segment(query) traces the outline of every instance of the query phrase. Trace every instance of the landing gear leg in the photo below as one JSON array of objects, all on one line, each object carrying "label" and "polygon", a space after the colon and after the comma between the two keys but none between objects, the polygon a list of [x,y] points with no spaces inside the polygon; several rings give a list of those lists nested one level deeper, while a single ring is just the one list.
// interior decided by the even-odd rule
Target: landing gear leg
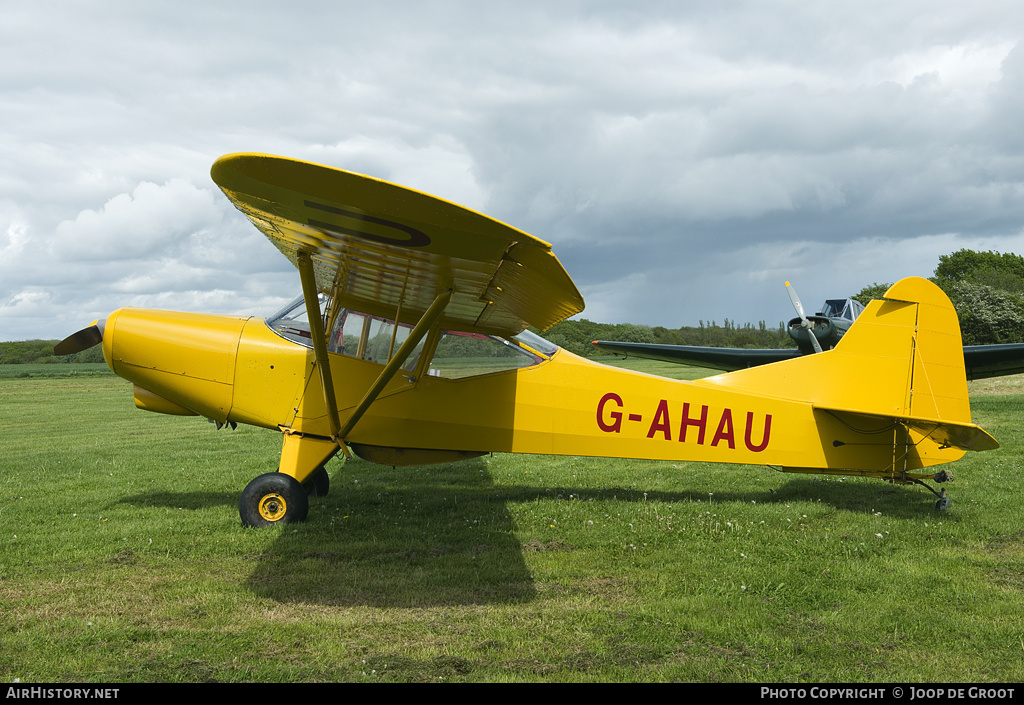
[{"label": "landing gear leg", "polygon": [[[938,499],[934,505],[935,511],[946,511],[952,501],[946,495],[946,491],[944,487],[938,492],[934,489],[920,480],[914,478],[913,482],[919,484],[935,494]],[[944,470],[932,476],[935,482],[945,482],[950,481],[954,478],[951,473]]]}]

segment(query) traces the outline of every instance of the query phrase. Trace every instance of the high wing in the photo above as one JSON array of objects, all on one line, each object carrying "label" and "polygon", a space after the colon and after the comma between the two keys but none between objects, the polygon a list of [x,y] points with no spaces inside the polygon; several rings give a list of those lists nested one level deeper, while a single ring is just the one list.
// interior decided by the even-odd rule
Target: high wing
[{"label": "high wing", "polygon": [[[603,341],[594,341],[593,345],[602,350],[616,354],[720,370],[728,372],[801,357],[803,353],[798,349],[745,349]],[[1024,344],[995,344],[987,345],[964,346],[963,350],[966,376],[967,380],[975,380],[1024,373]]]},{"label": "high wing", "polygon": [[584,309],[584,301],[548,243],[484,215],[446,201],[375,178],[302,161],[261,154],[234,154],[221,157],[213,166],[210,175],[236,207],[298,267],[300,254],[311,258],[318,291],[336,297],[346,307],[414,324],[443,290],[455,290],[440,320],[445,328],[498,335],[515,335],[530,325],[545,329]]},{"label": "high wing", "polygon": [[780,349],[744,349],[656,344],[604,341],[594,341],[593,345],[604,351],[630,356],[682,364],[698,367],[728,371],[732,371],[800,357],[801,353],[798,348]]}]

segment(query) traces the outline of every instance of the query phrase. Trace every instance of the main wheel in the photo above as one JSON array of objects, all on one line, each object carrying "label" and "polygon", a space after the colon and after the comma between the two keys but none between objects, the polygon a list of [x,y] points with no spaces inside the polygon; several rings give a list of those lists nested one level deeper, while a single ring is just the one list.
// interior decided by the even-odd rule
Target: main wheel
[{"label": "main wheel", "polygon": [[326,497],[329,491],[330,481],[329,474],[323,466],[319,466],[302,484],[309,497]]},{"label": "main wheel", "polygon": [[300,483],[289,475],[277,471],[256,477],[244,488],[239,501],[239,513],[243,525],[249,527],[262,527],[285,523],[295,523],[305,521],[308,513],[308,499],[306,491]]}]

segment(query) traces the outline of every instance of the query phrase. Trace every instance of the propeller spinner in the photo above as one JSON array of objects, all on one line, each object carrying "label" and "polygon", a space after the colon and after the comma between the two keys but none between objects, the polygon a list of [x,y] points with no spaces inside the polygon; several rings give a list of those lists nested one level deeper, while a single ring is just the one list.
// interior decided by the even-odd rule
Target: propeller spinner
[{"label": "propeller spinner", "polygon": [[813,331],[814,324],[806,317],[803,307],[797,294],[791,284],[787,281],[785,284],[787,291],[796,311],[798,316],[801,320],[801,326],[808,334],[815,353],[822,353],[822,349]]}]

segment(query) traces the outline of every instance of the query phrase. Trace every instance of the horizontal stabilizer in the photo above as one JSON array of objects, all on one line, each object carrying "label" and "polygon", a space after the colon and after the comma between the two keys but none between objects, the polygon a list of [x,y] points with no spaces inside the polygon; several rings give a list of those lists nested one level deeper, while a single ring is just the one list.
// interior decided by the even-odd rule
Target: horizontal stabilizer
[{"label": "horizontal stabilizer", "polygon": [[993,450],[999,447],[998,441],[984,430],[974,424],[951,424],[947,423],[929,424],[912,420],[907,425],[913,430],[940,443],[940,445],[958,448],[963,450],[980,451]]}]

